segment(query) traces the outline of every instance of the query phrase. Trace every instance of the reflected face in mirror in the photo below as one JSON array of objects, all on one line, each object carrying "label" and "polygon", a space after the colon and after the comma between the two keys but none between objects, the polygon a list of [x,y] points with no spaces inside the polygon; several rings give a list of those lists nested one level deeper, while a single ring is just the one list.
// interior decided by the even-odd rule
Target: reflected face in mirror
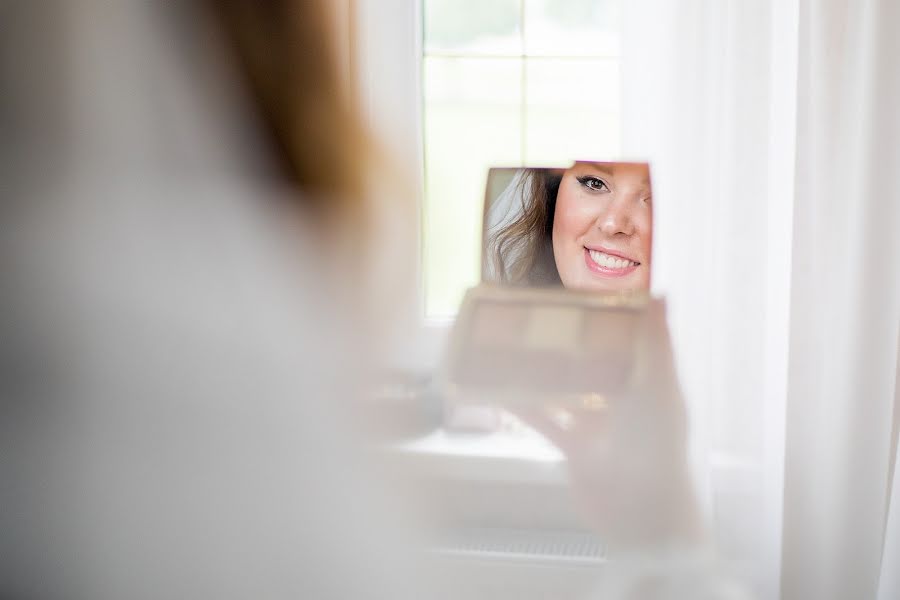
[{"label": "reflected face in mirror", "polygon": [[552,246],[555,265],[561,282],[566,288],[595,291],[649,290],[652,224],[651,215],[651,192],[648,165],[636,163],[597,163],[579,162],[562,174],[555,205],[552,230]]},{"label": "reflected face in mirror", "polygon": [[582,162],[565,169],[535,168],[490,170],[486,193],[482,274],[485,281],[517,286],[564,286],[570,289],[594,291],[648,291],[650,284],[652,237],[652,192],[648,165],[644,163]]}]

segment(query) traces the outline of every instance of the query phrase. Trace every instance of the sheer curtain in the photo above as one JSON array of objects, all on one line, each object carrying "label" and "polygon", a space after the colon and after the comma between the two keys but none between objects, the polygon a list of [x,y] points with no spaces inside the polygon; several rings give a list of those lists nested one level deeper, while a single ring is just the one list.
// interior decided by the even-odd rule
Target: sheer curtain
[{"label": "sheer curtain", "polygon": [[900,22],[900,6],[892,0],[774,0],[751,2],[732,0],[636,0],[624,4],[623,89],[623,146],[628,157],[651,159],[656,200],[654,288],[667,296],[681,379],[691,408],[695,471],[723,556],[754,581],[761,598],[876,598],[895,598],[900,592],[900,495],[890,493],[897,446],[897,361],[900,318],[900,183],[893,173],[900,160],[900,44],[891,32]]}]

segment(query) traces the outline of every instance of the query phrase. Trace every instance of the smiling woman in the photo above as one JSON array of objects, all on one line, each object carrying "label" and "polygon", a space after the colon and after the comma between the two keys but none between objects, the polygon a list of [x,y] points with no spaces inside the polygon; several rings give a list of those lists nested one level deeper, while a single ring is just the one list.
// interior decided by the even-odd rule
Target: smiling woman
[{"label": "smiling woman", "polygon": [[578,162],[563,174],[556,200],[552,228],[552,245],[556,268],[563,285],[568,288],[594,290],[649,290],[651,242],[651,192],[648,165],[639,163],[615,163],[611,164]]},{"label": "smiling woman", "polygon": [[[648,165],[644,163],[617,163],[577,162],[568,169],[524,169],[516,172],[504,190],[495,199],[488,193],[485,222],[484,272],[485,280],[520,286],[548,286],[561,285],[571,289],[598,291],[648,290],[650,283],[650,264],[652,245],[652,194]],[[492,179],[502,176],[503,170],[492,170]]]}]

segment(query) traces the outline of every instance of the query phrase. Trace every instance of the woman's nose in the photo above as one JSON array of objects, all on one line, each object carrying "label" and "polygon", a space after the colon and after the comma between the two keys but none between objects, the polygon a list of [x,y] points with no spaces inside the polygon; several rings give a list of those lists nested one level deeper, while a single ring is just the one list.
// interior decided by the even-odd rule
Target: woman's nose
[{"label": "woman's nose", "polygon": [[634,231],[634,224],[631,213],[630,204],[626,198],[614,198],[606,207],[603,213],[599,215],[597,225],[604,234],[611,236],[618,234],[632,235]]}]

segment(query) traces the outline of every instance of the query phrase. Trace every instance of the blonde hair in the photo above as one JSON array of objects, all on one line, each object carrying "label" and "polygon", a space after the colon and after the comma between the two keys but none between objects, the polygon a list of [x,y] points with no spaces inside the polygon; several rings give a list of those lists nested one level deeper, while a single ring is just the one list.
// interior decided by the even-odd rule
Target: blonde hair
[{"label": "blonde hair", "polygon": [[[290,195],[313,219],[329,250],[327,254],[343,298],[357,306],[361,326],[384,329],[369,337],[386,339],[401,334],[403,314],[414,314],[412,289],[415,245],[415,193],[406,169],[377,143],[364,125],[350,55],[353,30],[342,29],[332,0],[205,0],[212,4],[234,49],[238,63],[257,106],[287,180],[299,193]],[[338,40],[347,40],[346,48],[339,47]]]},{"label": "blonde hair", "polygon": [[361,227],[367,220],[364,189],[373,154],[371,140],[363,125],[358,108],[355,104],[356,92],[352,78],[344,75],[350,68],[339,61],[337,22],[325,0],[209,0],[222,25],[261,117],[287,181],[304,192],[301,198],[305,208],[313,210],[317,217],[348,219]]}]

